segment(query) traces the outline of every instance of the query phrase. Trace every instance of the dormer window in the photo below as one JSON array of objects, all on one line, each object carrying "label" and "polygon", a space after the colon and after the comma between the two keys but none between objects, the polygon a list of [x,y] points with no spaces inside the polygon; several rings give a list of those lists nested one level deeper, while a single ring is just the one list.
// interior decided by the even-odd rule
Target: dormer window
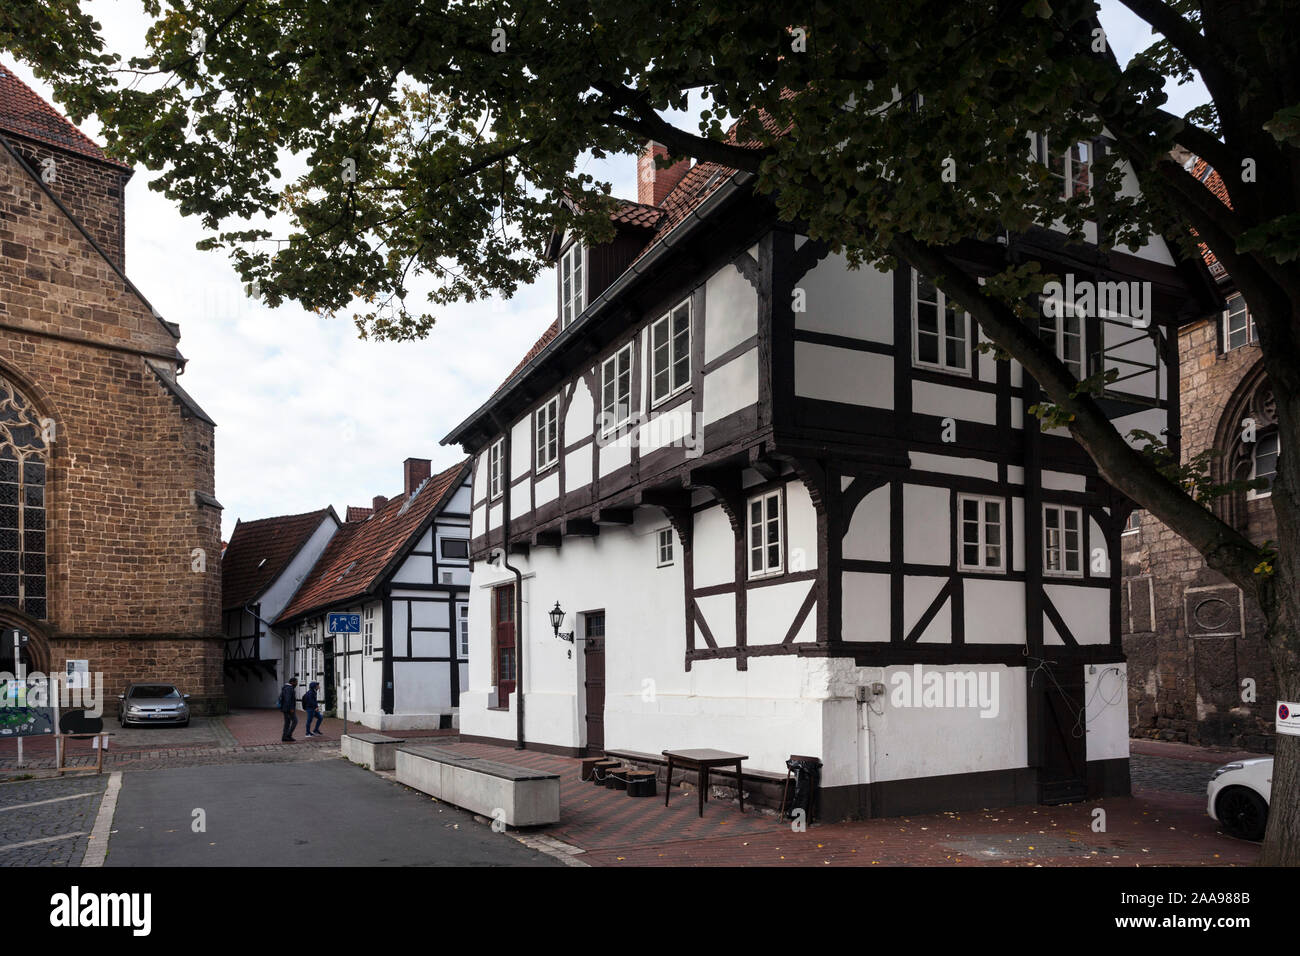
[{"label": "dormer window", "polygon": [[560,267],[561,327],[567,327],[580,315],[585,307],[585,252],[581,242],[575,240],[561,256]]}]

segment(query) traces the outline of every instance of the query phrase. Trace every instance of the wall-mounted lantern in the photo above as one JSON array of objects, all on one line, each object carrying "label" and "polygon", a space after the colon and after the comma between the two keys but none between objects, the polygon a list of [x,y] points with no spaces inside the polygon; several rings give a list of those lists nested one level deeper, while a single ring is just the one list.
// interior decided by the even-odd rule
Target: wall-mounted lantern
[{"label": "wall-mounted lantern", "polygon": [[565,613],[562,609],[558,600],[549,613],[550,620],[552,624],[555,636],[559,639],[572,643],[575,639],[573,631],[564,632],[560,631],[560,627],[564,621]]}]

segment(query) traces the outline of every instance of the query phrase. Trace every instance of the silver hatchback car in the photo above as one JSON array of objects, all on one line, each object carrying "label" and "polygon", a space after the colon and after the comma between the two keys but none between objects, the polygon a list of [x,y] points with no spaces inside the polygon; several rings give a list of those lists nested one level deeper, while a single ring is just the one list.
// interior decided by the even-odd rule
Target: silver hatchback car
[{"label": "silver hatchback car", "polygon": [[153,683],[130,684],[125,693],[119,696],[119,719],[122,727],[134,726],[165,725],[188,726],[190,719],[188,700],[190,695],[181,693],[173,684]]}]

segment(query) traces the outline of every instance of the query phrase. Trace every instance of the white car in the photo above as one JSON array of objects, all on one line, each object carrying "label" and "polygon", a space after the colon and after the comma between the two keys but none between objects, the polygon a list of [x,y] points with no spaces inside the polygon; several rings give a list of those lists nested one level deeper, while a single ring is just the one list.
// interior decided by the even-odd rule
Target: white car
[{"label": "white car", "polygon": [[1264,837],[1267,820],[1274,760],[1271,756],[1234,761],[1215,769],[1208,786],[1208,812],[1211,817],[1221,823],[1225,831],[1232,836],[1257,841]]}]

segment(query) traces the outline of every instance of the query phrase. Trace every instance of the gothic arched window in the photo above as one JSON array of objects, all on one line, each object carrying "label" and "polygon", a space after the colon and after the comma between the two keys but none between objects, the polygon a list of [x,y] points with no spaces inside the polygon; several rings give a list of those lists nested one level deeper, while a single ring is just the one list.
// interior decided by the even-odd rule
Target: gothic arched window
[{"label": "gothic arched window", "polygon": [[9,605],[36,619],[47,619],[45,489],[49,450],[48,422],[42,420],[36,408],[11,382],[0,375],[0,604]]},{"label": "gothic arched window", "polygon": [[[1216,431],[1214,447],[1222,451],[1222,458],[1217,461],[1213,471],[1214,480],[1223,482],[1264,478],[1272,482],[1276,473],[1279,445],[1275,396],[1265,374],[1261,359],[1245,374],[1228,400]],[[1253,499],[1267,497],[1272,489],[1237,491],[1222,497],[1214,505],[1215,512],[1234,528],[1245,529],[1249,516],[1247,502]]]}]

